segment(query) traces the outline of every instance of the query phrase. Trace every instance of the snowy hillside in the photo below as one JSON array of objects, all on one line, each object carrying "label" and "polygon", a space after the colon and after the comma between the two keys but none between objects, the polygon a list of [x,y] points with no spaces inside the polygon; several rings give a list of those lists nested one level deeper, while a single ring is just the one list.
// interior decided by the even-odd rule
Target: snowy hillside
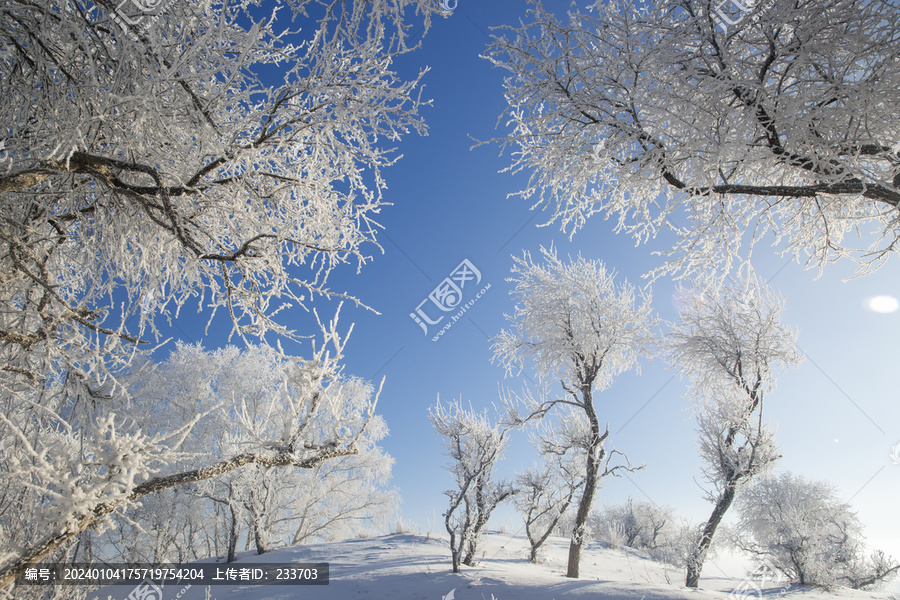
[{"label": "snowy hillside", "polygon": [[[555,538],[548,539],[544,562],[535,566],[527,561],[528,542],[522,537],[494,532],[486,535],[483,543],[484,557],[477,567],[467,568],[460,574],[452,575],[447,541],[439,538],[405,534],[286,548],[260,556],[250,553],[243,554],[233,567],[262,563],[330,562],[331,582],[328,586],[241,586],[224,585],[184,587],[170,584],[163,589],[163,600],[203,600],[207,596],[218,600],[301,599],[354,600],[364,598],[426,600],[491,600],[552,600],[558,598],[588,598],[600,600],[707,600],[729,598],[800,598],[808,600],[890,599],[892,594],[841,590],[830,593],[821,590],[764,582],[762,593],[756,590],[760,582],[746,579],[744,571],[735,561],[724,558],[706,570],[699,591],[683,588],[683,570],[657,563],[634,552],[606,549],[594,542],[583,552],[582,579],[574,580],[564,578],[567,540]],[[101,590],[88,598],[124,600],[134,587],[120,586]],[[744,591],[730,595],[736,589]]]}]

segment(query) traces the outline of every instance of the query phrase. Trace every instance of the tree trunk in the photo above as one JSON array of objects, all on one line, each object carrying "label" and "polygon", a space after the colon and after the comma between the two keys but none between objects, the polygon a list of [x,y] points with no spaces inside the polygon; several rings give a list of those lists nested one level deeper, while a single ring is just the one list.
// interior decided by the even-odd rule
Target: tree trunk
[{"label": "tree trunk", "polygon": [[725,489],[719,498],[709,519],[705,525],[697,546],[692,553],[687,565],[686,587],[698,588],[700,575],[706,556],[714,534],[717,528],[733,501],[736,493],[737,483],[733,481],[726,483]]},{"label": "tree trunk", "polygon": [[[462,552],[462,543],[456,540],[456,536],[454,531],[450,531],[450,541],[452,565],[452,573],[460,573],[460,560]],[[459,547],[456,547],[458,543]]]},{"label": "tree trunk", "polygon": [[475,490],[475,504],[476,514],[475,519],[466,541],[466,552],[461,564],[468,566],[474,566],[478,543],[481,530],[488,520],[491,511],[486,505],[486,500],[484,496],[484,475],[476,481]]},{"label": "tree trunk", "polygon": [[236,547],[238,539],[238,519],[236,510],[233,504],[229,503],[229,508],[231,520],[228,535],[228,548],[226,562],[230,563],[236,561]]},{"label": "tree trunk", "polygon": [[513,491],[512,489],[496,491],[496,497],[492,493],[490,498],[485,497],[483,486],[480,480],[476,488],[476,517],[471,534],[468,539],[468,548],[465,558],[462,562],[467,566],[474,566],[478,543],[480,538],[480,532],[487,523],[494,509],[502,502],[512,495]]},{"label": "tree trunk", "polygon": [[588,518],[596,490],[596,476],[598,461],[589,455],[587,462],[587,472],[584,487],[584,491],[580,500],[570,544],[568,556],[567,577],[578,578],[580,573],[580,558],[586,532]]},{"label": "tree trunk", "polygon": [[601,437],[599,423],[592,402],[592,393],[590,385],[581,389],[585,411],[590,423],[592,434],[591,444],[587,454],[586,463],[586,473],[583,493],[580,499],[569,549],[567,571],[566,577],[578,578],[580,574],[580,560],[586,532],[588,519],[596,491],[598,473],[600,464],[603,438]]},{"label": "tree trunk", "polygon": [[256,551],[258,555],[264,554],[270,550],[268,543],[266,532],[264,530],[261,522],[262,520],[260,517],[255,523],[254,527]]},{"label": "tree trunk", "polygon": [[[452,525],[452,516],[454,511],[459,507],[462,498],[455,500],[451,499],[451,507],[445,514],[445,528],[449,534],[450,538],[450,543],[452,566],[452,573],[459,573],[459,568],[463,547],[464,540],[458,539],[456,530]],[[466,531],[467,524],[464,524],[462,531]]]},{"label": "tree trunk", "polygon": [[470,567],[475,566],[475,559],[477,551],[477,543],[478,545],[477,533],[473,532],[467,541],[466,547],[467,546],[465,555],[462,561],[463,564]]}]

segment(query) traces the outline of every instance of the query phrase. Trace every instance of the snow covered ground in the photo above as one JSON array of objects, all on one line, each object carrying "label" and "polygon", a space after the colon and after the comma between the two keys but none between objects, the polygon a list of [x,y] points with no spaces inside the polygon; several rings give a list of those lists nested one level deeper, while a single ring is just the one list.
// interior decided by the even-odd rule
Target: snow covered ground
[{"label": "snow covered ground", "polygon": [[[300,599],[354,600],[367,598],[441,600],[536,600],[551,600],[559,598],[588,598],[600,600],[691,600],[777,598],[812,600],[867,600],[899,598],[888,593],[841,590],[833,592],[766,582],[758,589],[759,581],[747,580],[743,563],[733,557],[721,557],[706,565],[700,589],[690,590],[683,587],[683,571],[651,560],[636,552],[608,549],[594,542],[583,553],[580,580],[567,579],[564,575],[568,544],[566,539],[552,538],[547,541],[544,561],[536,566],[527,561],[528,542],[523,536],[492,532],[483,539],[484,556],[479,565],[457,574],[451,573],[448,542],[440,537],[403,534],[285,548],[261,556],[245,552],[233,566],[245,566],[260,563],[330,562],[330,584],[326,586],[256,586],[224,585],[185,587],[171,584],[163,588],[163,600],[221,600]],[[91,593],[88,598],[125,600],[133,590],[134,586],[117,586]],[[730,596],[735,589],[744,591]]]}]

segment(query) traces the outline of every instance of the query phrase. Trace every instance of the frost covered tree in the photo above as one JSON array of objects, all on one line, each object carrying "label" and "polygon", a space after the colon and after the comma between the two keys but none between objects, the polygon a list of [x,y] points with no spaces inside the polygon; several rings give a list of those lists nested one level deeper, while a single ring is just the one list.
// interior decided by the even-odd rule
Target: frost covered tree
[{"label": "frost covered tree", "polygon": [[[0,465],[0,487],[11,492],[0,497],[2,546],[9,550],[0,560],[0,585],[6,585],[29,565],[45,557],[89,527],[102,527],[106,516],[124,511],[149,494],[226,475],[245,465],[310,469],[324,462],[364,452],[385,433],[382,419],[373,414],[380,391],[363,381],[343,374],[342,360],[345,341],[337,331],[337,317],[322,328],[323,340],[306,360],[281,356],[269,346],[252,346],[242,353],[232,347],[208,353],[197,346],[180,346],[169,363],[171,378],[125,388],[99,400],[87,394],[75,397],[67,386],[48,389],[41,405],[16,405],[0,414],[0,421],[16,442],[4,446],[4,459]],[[166,394],[167,389],[175,391],[182,385],[185,393]]]},{"label": "frost covered tree", "polygon": [[770,231],[797,258],[819,267],[839,257],[853,257],[864,270],[879,265],[896,251],[900,227],[900,100],[895,92],[900,82],[900,33],[894,25],[900,17],[896,2],[855,0],[727,2],[712,0],[624,0],[576,2],[565,16],[557,16],[533,0],[526,20],[497,34],[486,56],[510,74],[505,83],[510,134],[500,141],[514,150],[510,171],[531,174],[520,196],[552,212],[551,221],[574,233],[594,213],[618,219],[618,228],[643,242],[662,231],[673,231],[678,239],[662,271],[703,272],[711,262],[728,266],[749,232],[754,242]]},{"label": "frost covered tree", "polygon": [[[122,385],[161,326],[195,304],[209,324],[218,313],[230,321],[231,335],[272,343],[276,337],[298,340],[310,331],[293,331],[278,314],[291,306],[307,306],[316,295],[343,296],[326,285],[330,271],[344,263],[365,264],[367,247],[377,248],[375,219],[383,204],[383,172],[396,158],[391,147],[409,131],[424,132],[417,78],[403,79],[393,70],[393,59],[413,48],[409,27],[426,27],[438,7],[424,0],[347,1],[293,0],[277,3],[85,2],[78,0],[11,0],[0,6],[0,118],[0,346],[0,441],[6,451],[0,477],[31,498],[47,498],[22,511],[10,495],[0,500],[4,537],[18,531],[17,540],[1,540],[12,550],[0,559],[0,586],[25,562],[47,554],[88,525],[164,482],[152,473],[177,459],[173,451],[201,421],[186,420],[182,428],[143,429],[128,419],[145,414],[115,412],[115,400],[129,394]],[[344,429],[319,449],[306,424],[300,420],[236,462],[260,459],[313,466],[330,453],[344,454],[356,434]],[[313,394],[335,363],[323,354],[321,363],[299,362],[285,376],[286,385]],[[284,414],[323,416],[298,400],[283,406]],[[202,469],[188,479],[215,474]]]},{"label": "frost covered tree", "polygon": [[755,559],[777,569],[792,581],[804,585],[830,586],[843,585],[857,589],[871,586],[895,574],[900,568],[900,564],[876,550],[867,557],[861,522],[848,504],[838,498],[834,487],[822,482],[809,481],[787,472],[776,476],[765,477],[741,494],[737,504],[740,515],[736,538],[738,545]]},{"label": "frost covered tree", "polygon": [[628,498],[625,504],[606,507],[596,515],[594,520],[595,526],[607,539],[615,537],[620,545],[635,549],[654,550],[665,543],[665,538],[671,533],[674,523],[674,517],[673,512],[670,508],[658,506],[648,502],[635,502],[632,498]]},{"label": "frost covered tree", "polygon": [[383,523],[399,504],[399,495],[394,491],[384,489],[390,476],[393,459],[377,448],[373,448],[359,455],[321,463],[314,470],[297,473],[304,478],[287,490],[286,519],[283,528],[288,535],[284,538],[289,545],[296,545],[317,540],[332,541],[362,533],[366,528]]},{"label": "frost covered tree", "polygon": [[[425,0],[350,1],[290,0],[271,8],[271,16],[260,20],[259,8],[243,3],[166,3],[163,14],[122,16],[124,3],[94,3],[75,0],[9,1],[0,10],[0,89],[7,101],[1,106],[3,159],[0,167],[0,265],[3,275],[0,297],[0,372],[4,388],[42,387],[50,373],[63,371],[100,389],[114,370],[131,360],[136,342],[155,331],[157,321],[178,315],[192,301],[211,319],[221,311],[231,320],[232,334],[258,338],[270,333],[294,338],[294,332],[274,316],[283,308],[307,304],[313,295],[344,295],[328,290],[326,278],[337,264],[366,262],[365,246],[377,247],[375,218],[383,204],[383,170],[396,159],[390,146],[411,130],[424,132],[416,79],[405,82],[392,69],[393,58],[409,50],[410,15],[426,26],[437,9]],[[274,13],[292,11],[297,31]]]},{"label": "frost covered tree", "polygon": [[556,397],[545,395],[525,398],[524,415],[510,403],[509,408],[520,422],[543,418],[553,410],[558,424],[555,435],[546,441],[542,452],[561,455],[573,450],[583,457],[583,485],[579,497],[568,557],[567,576],[578,578],[581,552],[588,529],[588,519],[601,479],[622,470],[632,468],[630,464],[611,466],[611,458],[622,453],[605,448],[610,428],[602,429],[594,392],[608,389],[617,374],[639,367],[638,358],[649,351],[657,321],[651,308],[649,291],[637,292],[628,282],[616,283],[615,274],[599,262],[579,258],[568,263],[559,260],[554,249],[542,249],[544,264],[535,263],[528,253],[515,260],[511,281],[515,286],[511,293],[516,302],[515,312],[507,317],[513,329],[502,331],[494,340],[494,357],[506,367],[508,374],[520,372],[528,362],[541,382],[559,380],[562,392]]},{"label": "frost covered tree", "polygon": [[[216,539],[216,549],[205,556],[222,555],[229,562],[234,560],[242,542],[244,548],[262,554],[274,548],[318,541],[331,541],[352,536],[384,521],[398,503],[397,493],[385,488],[394,461],[376,446],[356,454],[322,462],[309,470],[284,467],[266,468],[254,465],[201,484],[202,491],[194,499],[205,517],[202,528],[194,535],[201,547],[204,536]],[[140,525],[143,521],[128,515]]]},{"label": "frost covered tree", "polygon": [[678,520],[671,508],[629,498],[624,504],[607,506],[592,515],[592,526],[595,538],[605,542],[615,548],[626,547],[646,551],[653,559],[683,568],[689,554],[694,548],[696,543],[695,534],[697,528],[685,520]]},{"label": "frost covered tree", "polygon": [[739,283],[703,292],[681,291],[679,319],[669,337],[670,356],[673,367],[691,380],[698,429],[699,446],[705,479],[713,486],[706,496],[714,505],[713,512],[703,526],[687,564],[686,586],[697,587],[704,561],[715,532],[739,491],[753,478],[767,471],[780,457],[780,449],[775,445],[774,431],[764,419],[764,402],[766,395],[774,390],[777,378],[786,369],[802,360],[796,347],[796,332],[780,322],[784,304],[783,299],[747,269]]},{"label": "frost covered tree", "polygon": [[146,496],[126,514],[110,514],[111,524],[99,533],[89,528],[81,533],[76,548],[86,539],[89,552],[76,553],[71,562],[150,563],[173,563],[180,564],[217,555],[214,527],[209,527],[213,520],[205,510],[203,504],[192,484],[165,490]]},{"label": "frost covered tree", "polygon": [[[375,445],[388,433],[380,416],[372,416],[356,444],[357,454],[336,457],[305,469],[288,466],[270,467],[254,464],[199,483],[193,495],[196,500],[217,503],[222,510],[214,511],[208,505],[200,509],[207,515],[208,527],[215,526],[225,532],[227,558],[233,561],[242,537],[260,554],[280,545],[297,544],[314,539],[327,539],[352,530],[356,523],[376,519],[396,498],[395,494],[384,489],[394,460]],[[243,351],[231,346],[210,353],[198,345],[179,345],[167,361],[156,368],[139,386],[148,405],[167,405],[183,420],[207,403],[225,402],[214,420],[211,415],[199,422],[181,448],[194,454],[193,465],[243,452],[248,442],[247,428],[277,429],[281,427],[273,399],[279,397],[286,362],[273,350],[259,345]],[[368,384],[356,378],[342,378],[330,391],[334,403],[361,406],[370,401],[373,391]],[[228,421],[251,418],[252,426],[237,428]],[[320,419],[316,425],[334,427],[336,423]],[[261,432],[253,437],[266,437]]]},{"label": "frost covered tree", "polygon": [[449,508],[444,514],[445,527],[449,534],[453,572],[457,573],[461,564],[474,566],[480,535],[494,509],[502,502],[512,496],[515,491],[510,482],[494,480],[494,468],[505,450],[509,428],[502,424],[493,424],[485,411],[478,413],[470,407],[466,409],[458,399],[444,407],[439,398],[428,413],[435,429],[443,438],[447,454],[452,461],[445,467],[455,478],[456,487],[445,492],[449,499]]},{"label": "frost covered tree", "polygon": [[529,561],[537,563],[540,549],[555,529],[569,509],[578,491],[583,485],[583,469],[578,459],[570,453],[561,456],[554,454],[544,456],[542,462],[516,475],[517,492],[514,498],[514,503],[524,519],[526,535],[530,544]]},{"label": "frost covered tree", "polygon": [[[221,505],[224,512],[223,529],[234,529],[235,544],[245,527],[246,537],[258,553],[264,553],[275,545],[298,544],[306,540],[340,535],[341,530],[352,531],[356,520],[363,521],[377,517],[396,496],[383,488],[390,475],[393,460],[375,445],[388,434],[383,419],[373,414],[355,445],[358,453],[340,457],[303,469],[287,466],[252,465],[200,484],[202,496]],[[280,428],[277,399],[282,393],[285,361],[273,350],[260,345],[241,351],[232,346],[209,353],[197,345],[183,345],[141,385],[147,402],[175,407],[180,418],[190,419],[199,397],[211,403],[223,398],[225,402],[216,420],[208,418],[200,422],[183,447],[198,455],[200,461],[229,456],[244,451],[248,440],[246,430],[254,430],[253,439],[264,439]],[[353,377],[341,377],[329,390],[333,406],[322,407],[323,415],[340,410],[340,403],[360,407],[371,401],[374,391],[369,383]],[[330,417],[319,419],[317,426],[327,428],[322,435],[341,436],[339,423]],[[235,428],[228,420],[249,419],[247,426]]]}]

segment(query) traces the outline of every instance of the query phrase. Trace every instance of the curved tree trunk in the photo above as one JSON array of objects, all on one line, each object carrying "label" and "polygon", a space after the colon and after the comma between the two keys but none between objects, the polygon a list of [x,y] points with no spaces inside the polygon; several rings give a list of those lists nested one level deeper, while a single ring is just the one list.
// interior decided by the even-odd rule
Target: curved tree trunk
[{"label": "curved tree trunk", "polygon": [[567,577],[578,578],[580,573],[580,557],[586,535],[588,517],[593,503],[597,485],[597,470],[600,462],[593,456],[589,456],[587,462],[587,469],[583,492],[580,501],[571,538],[568,556]]},{"label": "curved tree trunk", "polygon": [[699,579],[705,559],[715,531],[735,498],[737,487],[736,482],[727,482],[722,494],[719,498],[709,519],[704,526],[703,531],[696,547],[693,551],[688,561],[685,586],[694,588],[698,587]]}]

